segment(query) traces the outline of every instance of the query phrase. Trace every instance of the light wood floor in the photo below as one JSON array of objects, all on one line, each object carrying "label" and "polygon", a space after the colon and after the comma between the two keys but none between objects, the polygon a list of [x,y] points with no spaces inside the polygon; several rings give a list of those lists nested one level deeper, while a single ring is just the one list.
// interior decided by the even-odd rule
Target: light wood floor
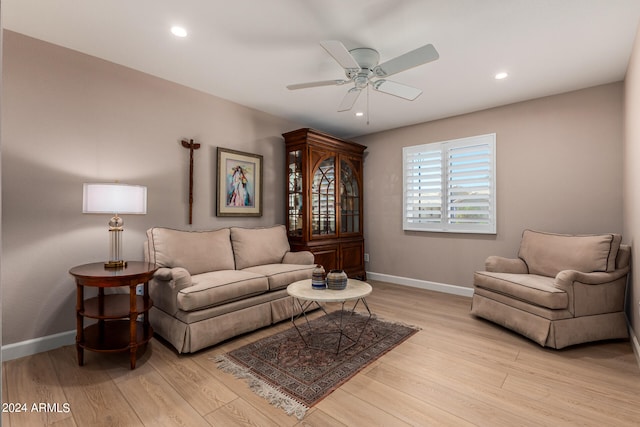
[{"label": "light wood floor", "polygon": [[287,322],[249,334],[193,355],[178,355],[169,347],[154,338],[134,371],[128,370],[128,354],[106,355],[85,351],[85,367],[78,367],[74,347],[70,346],[4,363],[2,393],[4,402],[26,403],[29,411],[33,403],[59,404],[59,412],[39,412],[2,414],[3,426],[180,426],[456,426],[640,426],[640,370],[629,342],[619,341],[578,346],[560,351],[549,350],[504,329],[469,315],[470,299],[372,281],[375,290],[367,300],[373,312],[385,319],[420,325],[421,331],[365,369],[310,410],[303,421],[287,415],[250,391],[245,383],[217,369],[211,357],[291,326]]}]

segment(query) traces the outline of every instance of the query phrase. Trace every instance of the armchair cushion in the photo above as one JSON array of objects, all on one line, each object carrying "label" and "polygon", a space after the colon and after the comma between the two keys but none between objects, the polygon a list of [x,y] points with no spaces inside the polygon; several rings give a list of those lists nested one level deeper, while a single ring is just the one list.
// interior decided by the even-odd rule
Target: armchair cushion
[{"label": "armchair cushion", "polygon": [[485,262],[485,270],[489,272],[500,272],[505,273],[524,274],[528,274],[528,268],[526,263],[522,259],[518,258],[507,258],[499,256],[488,256]]},{"label": "armchair cushion", "polygon": [[574,270],[586,273],[598,271],[607,272],[613,271],[616,266],[616,258],[621,241],[621,235],[617,234],[589,235],[567,235],[539,232],[525,229],[522,239],[518,256],[526,263],[530,274],[534,274],[551,277],[555,277],[562,270]]},{"label": "armchair cushion", "polygon": [[565,291],[554,286],[555,278],[529,274],[498,273],[492,272],[480,271],[475,273],[474,282],[477,287],[486,289],[524,301],[527,301],[534,304],[551,309],[563,309],[567,308],[569,301],[567,293]]}]

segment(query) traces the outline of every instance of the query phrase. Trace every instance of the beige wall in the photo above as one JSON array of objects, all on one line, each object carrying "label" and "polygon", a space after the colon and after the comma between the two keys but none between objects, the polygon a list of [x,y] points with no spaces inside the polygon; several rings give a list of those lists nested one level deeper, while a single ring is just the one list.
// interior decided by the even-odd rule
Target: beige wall
[{"label": "beige wall", "polygon": [[623,150],[624,166],[624,232],[628,240],[633,243],[632,252],[632,270],[630,286],[627,300],[629,320],[635,334],[636,346],[640,340],[640,316],[638,311],[640,307],[640,258],[637,246],[640,241],[640,170],[638,166],[640,162],[640,28],[639,28],[630,60],[625,80],[624,95],[624,146]]},{"label": "beige wall", "polygon": [[[356,141],[368,146],[365,168],[365,245],[370,258],[367,270],[371,272],[467,287],[472,285],[473,272],[482,268],[487,255],[516,256],[523,229],[528,228],[564,233],[622,232],[622,83],[617,83],[506,106],[361,137]],[[482,134],[497,133],[497,235],[482,235],[406,232],[402,230],[402,147]]]},{"label": "beige wall", "polygon": [[[107,217],[81,214],[81,183],[116,180],[149,186],[149,215],[125,217],[125,254],[127,259],[140,259],[144,229],[158,225],[187,229],[205,229],[237,224],[246,226],[267,225],[283,222],[284,148],[280,133],[302,126],[126,68],[10,32],[5,32],[2,110],[2,207],[2,241],[3,341],[4,345],[75,329],[75,287],[67,272],[72,265],[103,260],[107,257]],[[362,137],[357,141],[368,146],[365,163],[366,246],[371,258],[367,269],[373,272],[470,287],[473,273],[489,254],[515,255],[523,227],[577,233],[622,232],[622,84],[617,83]],[[498,234],[494,236],[402,232],[401,147],[492,132],[497,133],[498,177]],[[220,146],[264,155],[265,191],[263,218],[215,218],[215,147]],[[184,138],[194,138],[203,145],[196,155],[194,226],[187,226],[188,152],[178,142]],[[625,211],[629,215],[634,190],[627,185]],[[635,224],[625,221],[625,240],[632,238]],[[635,95],[636,114],[640,114],[640,95]],[[629,96],[632,79],[624,87]],[[640,127],[633,138],[640,141]]]},{"label": "beige wall", "polygon": [[[10,32],[5,32],[2,110],[2,207],[2,265],[3,345],[75,330],[75,286],[67,270],[74,265],[107,260],[108,255],[107,216],[81,214],[82,182],[119,180],[124,183],[148,185],[148,214],[144,216],[125,216],[124,252],[127,259],[142,259],[144,231],[151,226],[165,226],[186,229],[204,229],[232,225],[255,226],[282,223],[284,219],[284,144],[280,134],[302,126],[105,61]],[[260,218],[216,218],[214,190],[217,146],[264,155],[264,215]],[[203,146],[195,153],[195,201],[192,227],[188,226],[188,151],[179,145],[182,138],[193,138]]]}]

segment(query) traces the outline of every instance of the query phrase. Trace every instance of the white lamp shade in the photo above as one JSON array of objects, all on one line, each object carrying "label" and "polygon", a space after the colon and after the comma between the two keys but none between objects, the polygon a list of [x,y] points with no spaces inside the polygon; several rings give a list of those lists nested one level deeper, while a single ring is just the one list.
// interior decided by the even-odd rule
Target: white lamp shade
[{"label": "white lamp shade", "polygon": [[121,184],[85,183],[83,186],[83,213],[122,214],[146,214],[147,206],[147,189],[145,186]]}]

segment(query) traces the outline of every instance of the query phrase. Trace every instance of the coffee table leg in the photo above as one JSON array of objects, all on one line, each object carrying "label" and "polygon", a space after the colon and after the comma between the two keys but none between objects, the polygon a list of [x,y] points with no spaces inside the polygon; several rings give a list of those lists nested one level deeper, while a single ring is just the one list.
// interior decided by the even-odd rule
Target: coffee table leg
[{"label": "coffee table leg", "polygon": [[[316,301],[307,301],[304,305],[302,301],[296,298],[292,298],[293,300],[292,320],[291,321],[296,330],[307,347],[309,346],[302,333],[295,322],[301,317],[304,316],[306,322],[310,331],[312,329],[306,314],[307,309]],[[295,314],[296,308],[296,301],[301,311],[297,315]],[[318,304],[318,305],[324,312],[324,309]]]},{"label": "coffee table leg", "polygon": [[[352,315],[355,313],[355,308],[361,300],[367,311],[368,316],[357,338],[355,339],[351,337],[344,332],[344,315],[345,313],[344,306],[346,302],[343,302],[342,305],[339,322],[337,323],[338,329],[336,333],[340,334],[336,351],[336,355],[337,354],[357,344],[361,338],[366,328],[369,323],[372,316],[372,313],[364,297],[356,300],[349,314]],[[351,341],[352,343],[341,350],[342,340],[343,337],[345,337]],[[377,337],[377,333],[373,330],[374,333]]]},{"label": "coffee table leg", "polygon": [[343,315],[344,317],[344,306],[345,302],[342,302],[341,310],[340,310],[339,331],[339,337],[337,346],[336,351],[336,355],[339,354],[343,336],[345,336],[350,339],[344,332]]},{"label": "coffee table leg", "polygon": [[[330,333],[339,334],[338,344],[335,350],[335,355],[357,344],[361,338],[372,316],[372,313],[364,298],[359,298],[355,303],[353,308],[349,311],[351,315],[355,313],[356,306],[361,300],[368,313],[368,316],[357,338],[350,337],[345,331],[345,310],[344,308],[346,301],[342,302],[339,319],[332,321],[338,330],[331,332],[316,332],[314,333],[321,334]],[[328,314],[325,308],[316,301],[306,301],[304,304],[303,301],[293,297],[293,303],[292,322],[301,339],[307,347],[327,351],[330,349],[310,345],[310,341],[306,340],[302,332],[296,322],[300,317],[304,317],[310,335],[314,334],[312,327],[306,313],[311,305],[315,303],[323,312],[326,316]],[[345,337],[352,343],[343,347],[343,337]],[[296,306],[296,302],[301,311],[295,316]],[[376,336],[378,335],[373,331]]]},{"label": "coffee table leg", "polygon": [[[366,301],[365,298],[360,298],[356,303],[361,300],[366,309],[368,313],[368,316],[358,337],[356,341],[356,343],[359,341],[363,334],[372,317],[372,314]],[[377,336],[377,334],[373,328],[372,329],[373,333]],[[355,310],[355,305],[354,308]]]}]

